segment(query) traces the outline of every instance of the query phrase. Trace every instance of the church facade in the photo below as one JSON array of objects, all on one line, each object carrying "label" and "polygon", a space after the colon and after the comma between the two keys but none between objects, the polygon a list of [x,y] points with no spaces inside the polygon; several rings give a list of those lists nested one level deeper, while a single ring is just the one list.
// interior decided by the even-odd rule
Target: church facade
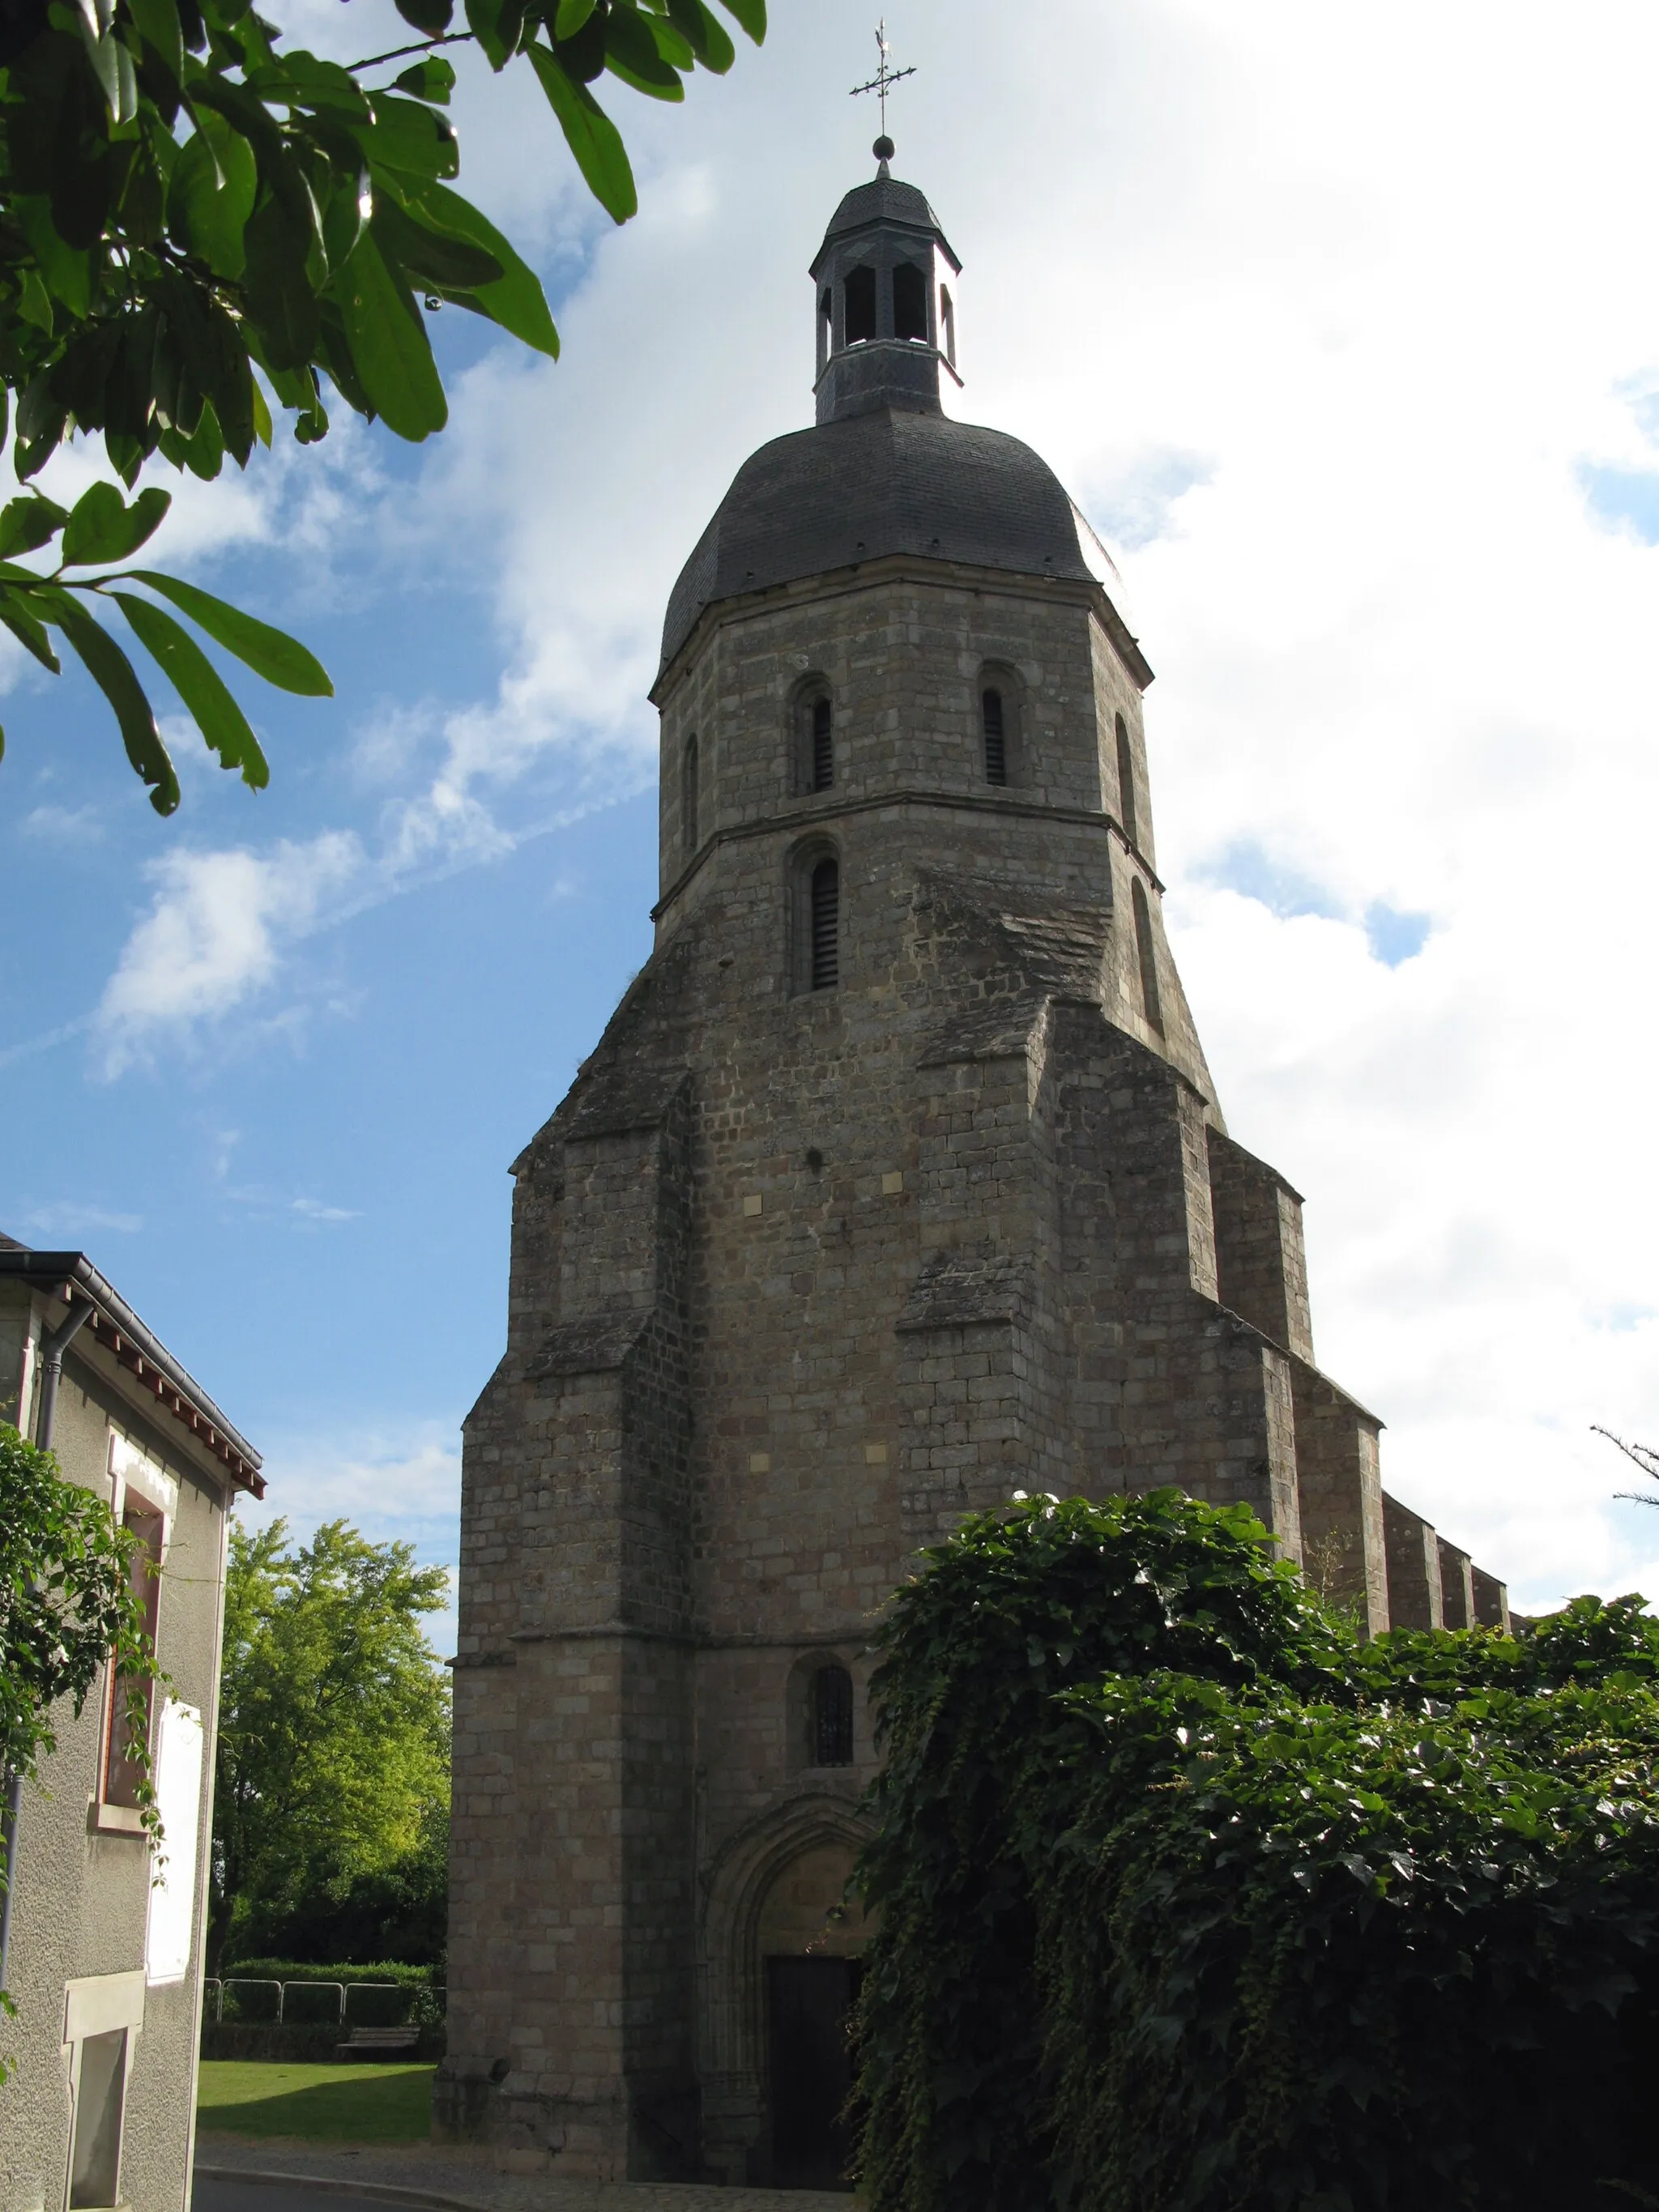
[{"label": "church facade", "polygon": [[1018,1489],[1094,1495],[1168,1485],[1255,1508],[1284,1549],[1380,1627],[1504,1620],[1504,1589],[1380,1487],[1377,1420],[1315,1364],[1297,1193],[1229,1137],[1163,927],[1142,702],[1152,672],[1119,611],[1112,564],[1047,465],[1019,441],[945,416],[939,387],[956,375],[955,258],[926,198],[883,162],[839,207],[812,270],[818,338],[816,426],[764,446],[742,468],[672,595],[659,674],[661,878],[654,951],[564,1101],[516,1163],[508,1347],[466,1425],[455,1729],[448,2055],[437,2088],[441,2131],[492,2142],[506,2165],[622,2178],[833,2184],[845,2059],[839,2035],[863,1930],[842,1897],[874,1758],[866,1696],[869,1625],[917,1549]]}]

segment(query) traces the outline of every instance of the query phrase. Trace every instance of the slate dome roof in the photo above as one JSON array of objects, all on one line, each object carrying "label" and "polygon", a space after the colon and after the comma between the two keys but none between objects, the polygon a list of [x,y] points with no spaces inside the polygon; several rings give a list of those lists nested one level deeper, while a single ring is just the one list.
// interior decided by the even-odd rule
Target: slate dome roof
[{"label": "slate dome roof", "polygon": [[828,227],[825,240],[878,222],[896,223],[943,234],[939,221],[924,193],[917,187],[884,174],[850,190],[843,198]]},{"label": "slate dome roof", "polygon": [[744,463],[678,577],[669,602],[663,637],[662,666],[673,659],[705,606],[729,598],[890,555],[903,554],[1024,574],[1091,580],[1096,573],[1084,560],[1073,502],[1047,464],[1019,439],[934,413],[882,409],[786,435],[764,445]]}]

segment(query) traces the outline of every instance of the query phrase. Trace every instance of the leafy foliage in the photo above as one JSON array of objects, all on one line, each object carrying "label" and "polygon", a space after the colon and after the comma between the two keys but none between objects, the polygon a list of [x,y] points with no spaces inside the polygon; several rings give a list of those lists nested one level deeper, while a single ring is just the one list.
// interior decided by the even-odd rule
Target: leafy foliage
[{"label": "leafy foliage", "polygon": [[149,1691],[161,1675],[133,1573],[139,1555],[134,1534],[117,1525],[105,1500],[61,1477],[55,1456],[27,1443],[15,1427],[0,1423],[0,1777],[34,1778],[58,1747],[58,1714],[66,1698],[77,1717],[112,1657],[128,1696],[120,1723],[127,1731],[125,1754],[136,1775],[136,1792],[144,1825],[159,1842],[161,1832],[149,1774]]},{"label": "leafy foliage", "polygon": [[[448,410],[425,318],[447,302],[489,320],[534,349],[556,358],[559,341],[538,279],[502,235],[453,187],[460,156],[447,109],[456,72],[440,48],[473,43],[497,73],[521,56],[535,75],[589,189],[618,223],[638,202],[624,143],[591,88],[606,73],[650,97],[678,101],[696,68],[724,73],[736,58],[731,38],[703,0],[465,0],[465,29],[452,29],[454,0],[398,0],[398,13],[421,37],[349,67],[282,45],[282,32],[242,0],[10,0],[0,21],[0,442],[15,416],[14,467],[26,482],[72,432],[101,433],[111,466],[130,489],[153,455],[208,480],[271,440],[273,400],[307,445],[327,433],[326,390],[410,441],[442,429]],[[63,571],[128,559],[166,513],[167,495],[149,489],[127,507],[112,485],[96,485],[70,515],[41,497],[13,501],[0,518],[0,620],[55,674],[49,628],[65,636],[112,705],[129,756],[161,813],[177,806],[179,788],[144,692],[124,652],[76,595],[108,589]],[[149,599],[111,593],[226,766],[260,787],[266,766],[240,711],[193,639]],[[204,593],[154,574],[141,576],[260,673],[293,690],[327,692],[327,679],[300,647]],[[722,0],[726,11],[757,43],[765,36],[765,0]],[[48,574],[16,562],[62,531],[61,565]]]},{"label": "leafy foliage", "polygon": [[860,1880],[881,1915],[861,1996],[863,2185],[873,2212],[1072,2208],[1085,2212],[1381,2212],[1402,2205],[1489,2208],[1649,2201],[1659,2187],[1659,2157],[1639,2120],[1659,2039],[1659,1833],[1654,1824],[1659,1629],[1637,1601],[1582,1599],[1527,1637],[1398,1632],[1366,1644],[1279,1562],[1252,1516],[1163,1492],[1097,1504],[1039,1499],[969,1522],[900,1596],[875,1688],[890,1749]]},{"label": "leafy foliage", "polygon": [[129,1686],[131,1736],[125,1755],[141,1775],[141,1801],[158,1836],[148,1785],[149,1686],[162,1680],[146,1627],[143,1602],[134,1582],[137,1539],[113,1521],[106,1501],[61,1477],[54,1454],[38,1449],[11,1426],[0,1423],[0,1771],[32,1778],[58,1747],[56,1712],[66,1698],[77,1717],[112,1658]]},{"label": "leafy foliage", "polygon": [[216,1791],[210,1948],[217,1972],[237,1950],[317,1947],[313,1956],[341,1956],[342,1927],[356,1923],[352,1943],[374,1954],[400,1913],[430,1945],[441,1940],[441,1878],[448,1796],[448,1687],[419,1626],[446,1600],[446,1571],[416,1566],[408,1543],[373,1544],[340,1521],[324,1525],[308,1545],[290,1548],[281,1521],[255,1534],[232,1528]]}]

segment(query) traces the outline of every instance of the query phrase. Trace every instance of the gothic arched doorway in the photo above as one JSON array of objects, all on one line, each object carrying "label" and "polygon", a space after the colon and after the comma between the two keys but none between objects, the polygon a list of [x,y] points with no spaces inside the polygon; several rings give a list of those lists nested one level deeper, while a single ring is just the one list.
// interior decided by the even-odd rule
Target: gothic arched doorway
[{"label": "gothic arched doorway", "polygon": [[770,2179],[777,2186],[826,2189],[846,2187],[852,2148],[843,2111],[854,2081],[849,2034],[866,1929],[861,1909],[845,1896],[855,1852],[845,1841],[824,1839],[781,1867],[765,1893],[759,1913],[757,1948],[764,1978],[766,2077]]},{"label": "gothic arched doorway", "polygon": [[700,2050],[705,2165],[726,2185],[767,2185],[774,2181],[772,2106],[773,2039],[768,1958],[841,1960],[842,1978],[864,1946],[867,1928],[859,1907],[844,1900],[846,1881],[867,1832],[850,1797],[814,1789],[774,1807],[727,1839],[708,1871],[702,1948],[702,2006]]}]

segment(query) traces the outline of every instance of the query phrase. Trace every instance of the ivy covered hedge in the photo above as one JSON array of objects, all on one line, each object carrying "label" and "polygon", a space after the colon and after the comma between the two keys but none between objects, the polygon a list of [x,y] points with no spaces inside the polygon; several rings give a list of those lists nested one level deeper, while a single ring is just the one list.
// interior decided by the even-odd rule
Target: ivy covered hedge
[{"label": "ivy covered hedge", "polygon": [[861,2181],[872,2212],[1506,2212],[1659,2204],[1659,1626],[1636,1600],[1582,1599],[1526,1636],[1399,1632],[1367,1644],[1282,1563],[1248,1511],[1204,1507],[1173,1491],[1095,1504],[1036,1498],[968,1522],[899,1596],[874,1689],[888,1753],[860,1879],[880,1914],[861,1995]]}]

